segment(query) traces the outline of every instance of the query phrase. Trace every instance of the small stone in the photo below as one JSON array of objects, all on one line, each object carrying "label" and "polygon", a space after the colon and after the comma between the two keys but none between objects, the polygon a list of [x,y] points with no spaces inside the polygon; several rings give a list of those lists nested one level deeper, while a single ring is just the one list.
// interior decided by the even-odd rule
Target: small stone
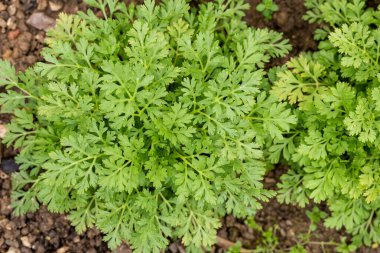
[{"label": "small stone", "polygon": [[284,26],[289,20],[289,17],[287,12],[283,11],[276,13],[275,16],[277,22],[280,26]]},{"label": "small stone", "polygon": [[38,6],[37,5],[37,10],[41,11],[46,9],[48,4],[47,1],[48,0],[37,0]]},{"label": "small stone", "polygon": [[80,241],[80,237],[79,236],[75,236],[73,239],[74,244],[75,243],[79,243]]},{"label": "small stone", "polygon": [[21,229],[21,233],[22,235],[26,235],[29,234],[29,229],[26,227],[25,227]]},{"label": "small stone", "polygon": [[10,231],[15,229],[16,227],[14,222],[12,221],[10,221],[6,224],[5,229]]},{"label": "small stone", "polygon": [[0,228],[5,228],[6,224],[10,223],[9,222],[9,220],[5,218],[4,218],[0,220]]},{"label": "small stone", "polygon": [[130,248],[124,243],[116,249],[116,252],[119,253],[130,253],[132,252]]},{"label": "small stone", "polygon": [[24,236],[20,238],[23,246],[28,247],[26,248],[31,248],[32,246],[28,236]]},{"label": "small stone", "polygon": [[290,220],[286,220],[286,222],[285,222],[287,226],[293,226],[293,222]]},{"label": "small stone", "polygon": [[7,179],[9,178],[8,174],[4,173],[1,169],[0,171],[0,179],[4,179],[2,180]]},{"label": "small stone", "polygon": [[21,246],[20,245],[18,241],[14,239],[16,238],[13,236],[11,238],[5,241],[5,242],[8,246],[13,247],[17,249]]},{"label": "small stone", "polygon": [[63,8],[63,4],[61,2],[55,1],[49,1],[49,6],[50,10],[55,11],[53,12],[59,11]]},{"label": "small stone", "polygon": [[5,5],[2,3],[0,3],[0,12],[3,11],[5,11],[7,9],[6,5]]},{"label": "small stone", "polygon": [[20,250],[16,248],[12,247],[10,247],[7,252],[8,253],[20,253]]},{"label": "small stone", "polygon": [[35,34],[35,38],[38,42],[43,43],[44,43],[44,41],[45,37],[43,32],[39,32],[36,36]]},{"label": "small stone", "polygon": [[19,19],[23,19],[25,16],[24,12],[20,10],[18,12],[17,10],[16,17]]},{"label": "small stone", "polygon": [[264,179],[265,183],[270,184],[275,184],[276,182],[277,181],[273,178],[267,177]]},{"label": "small stone", "polygon": [[19,47],[15,47],[12,53],[12,58],[16,58],[15,59],[20,57],[22,54],[22,53]]},{"label": "small stone", "polygon": [[16,6],[12,4],[13,5],[9,5],[7,9],[8,13],[12,16],[14,16],[15,15],[17,10]]},{"label": "small stone", "polygon": [[17,164],[14,160],[15,159],[6,159],[1,161],[1,168],[4,172],[9,173],[13,172],[18,171],[19,166]]},{"label": "small stone", "polygon": [[16,22],[15,17],[10,17],[7,21],[7,28],[11,30],[12,30],[16,29],[17,25]]},{"label": "small stone", "polygon": [[5,125],[4,124],[0,124],[0,138],[4,138],[6,133],[7,133],[7,129]]},{"label": "small stone", "polygon": [[230,215],[226,217],[225,223],[226,227],[233,227],[235,224],[235,218],[232,216]]},{"label": "small stone", "polygon": [[0,27],[5,28],[7,26],[7,22],[4,20],[0,18]]},{"label": "small stone", "polygon": [[31,249],[24,247],[21,248],[21,253],[33,253],[33,251]]},{"label": "small stone", "polygon": [[[33,247],[35,253],[45,253],[46,251],[45,247],[41,244],[39,244],[35,247]],[[61,252],[64,253],[66,252]]]},{"label": "small stone", "polygon": [[293,229],[289,229],[287,232],[287,237],[294,238],[295,237],[295,233]]},{"label": "small stone", "polygon": [[11,58],[13,52],[11,51],[13,50],[8,49],[6,50],[5,51],[2,56],[2,58],[6,60]]},{"label": "small stone", "polygon": [[176,243],[173,243],[169,245],[169,250],[173,253],[178,252],[178,248]]},{"label": "small stone", "polygon": [[18,41],[18,44],[17,42],[19,48],[24,52],[28,52],[30,48],[30,43],[26,40],[20,40],[22,41]]},{"label": "small stone", "polygon": [[[13,40],[17,38],[20,33],[20,30],[18,29],[11,31],[8,33],[8,38],[9,40]],[[1,125],[0,128],[0,138],[4,138],[2,136]]]},{"label": "small stone", "polygon": [[66,253],[69,249],[69,247],[65,246],[60,248],[59,248],[56,253]]},{"label": "small stone", "polygon": [[26,62],[30,65],[34,64],[37,60],[37,57],[33,55],[28,55],[26,58]]},{"label": "small stone", "polygon": [[43,13],[39,12],[36,12],[31,15],[26,22],[27,24],[40,30],[47,30],[55,26],[55,20],[52,18],[47,16]]}]

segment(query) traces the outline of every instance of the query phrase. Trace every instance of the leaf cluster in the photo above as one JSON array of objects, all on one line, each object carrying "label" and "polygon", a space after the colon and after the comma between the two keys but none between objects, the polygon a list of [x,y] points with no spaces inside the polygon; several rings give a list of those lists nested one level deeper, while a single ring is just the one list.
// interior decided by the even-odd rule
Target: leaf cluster
[{"label": "leaf cluster", "polygon": [[35,210],[43,203],[52,212],[66,213],[79,232],[95,225],[103,232],[110,248],[114,249],[124,240],[137,252],[159,252],[169,244],[169,238],[180,238],[190,251],[213,245],[220,223],[219,218],[228,213],[242,218],[253,214],[273,193],[264,189],[261,182],[267,164],[263,150],[272,142],[284,140],[283,136],[296,122],[296,118],[286,106],[267,93],[264,66],[271,58],[285,55],[291,48],[279,33],[263,29],[250,29],[242,19],[248,6],[241,0],[217,1],[200,5],[199,9],[191,9],[184,0],[164,0],[159,6],[148,0],[142,5],[127,7],[122,3],[113,0],[86,1],[103,12],[104,19],[100,19],[91,11],[74,15],[61,14],[56,27],[48,32],[47,46],[42,53],[44,61],[18,75],[8,62],[0,62],[0,81],[8,90],[0,95],[1,113],[14,113],[5,142],[21,150],[16,160],[20,165],[20,171],[14,175],[12,199],[15,213],[20,214]]},{"label": "leaf cluster", "polygon": [[278,5],[272,0],[263,0],[256,6],[256,10],[260,12],[267,20],[271,20],[274,12],[278,11],[279,9]]},{"label": "leaf cluster", "polygon": [[312,53],[305,53],[287,62],[287,69],[279,72],[271,92],[281,101],[286,101],[292,105],[299,120],[293,138],[288,140],[292,153],[286,158],[292,165],[292,170],[281,178],[279,199],[287,203],[296,202],[305,207],[310,198],[316,202],[327,201],[332,213],[331,217],[326,219],[326,226],[339,229],[343,227],[354,236],[354,241],[363,242],[367,245],[380,241],[378,228],[379,216],[380,174],[379,170],[380,126],[380,62],[380,28],[378,23],[380,11],[365,7],[365,1],[357,0],[343,0],[323,1],[306,1],[310,10],[305,17],[312,22],[322,22],[329,25],[325,30],[329,36],[321,37],[320,51]]}]

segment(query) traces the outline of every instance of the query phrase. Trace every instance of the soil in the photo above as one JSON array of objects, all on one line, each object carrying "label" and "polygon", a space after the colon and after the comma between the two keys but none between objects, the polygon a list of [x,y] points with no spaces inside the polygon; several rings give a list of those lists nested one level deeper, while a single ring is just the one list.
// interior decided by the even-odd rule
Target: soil
[{"label": "soil", "polygon": [[302,18],[306,11],[304,4],[304,0],[274,0],[279,7],[279,10],[273,14],[273,19],[267,21],[256,9],[256,7],[262,0],[248,0],[252,8],[247,12],[246,21],[252,26],[260,28],[269,28],[281,32],[290,42],[292,46],[292,51],[285,57],[279,59],[275,59],[270,62],[269,67],[283,64],[292,57],[299,54],[300,52],[309,51],[317,50],[317,44],[313,38],[313,34],[318,25],[314,24],[310,24],[302,19]]},{"label": "soil", "polygon": [[[2,147],[0,151],[1,166],[0,171],[0,253],[23,253],[36,252],[79,253],[77,252],[100,253],[110,252],[102,239],[101,233],[95,229],[91,229],[80,235],[76,233],[65,216],[51,213],[43,207],[36,213],[31,213],[21,217],[14,217],[11,212],[10,204],[11,174],[17,167],[13,160],[15,154],[14,150]],[[30,17],[37,13],[42,13],[48,21],[54,20],[61,11],[72,13],[87,8],[80,0],[0,0],[0,58],[11,61],[19,71],[23,71],[29,66],[41,59],[39,53],[43,46],[45,31],[38,28],[40,24],[30,25]],[[273,15],[273,20],[266,20],[254,9],[261,0],[249,0],[252,9],[247,12],[246,20],[253,26],[262,28],[267,27],[282,32],[289,40],[293,46],[291,53],[286,57],[272,61],[268,66],[273,66],[282,64],[291,57],[305,51],[316,50],[317,44],[313,39],[313,32],[317,27],[302,20],[305,10],[302,0],[275,0],[281,9]],[[275,235],[280,239],[278,249],[286,249],[295,244],[301,234],[306,232],[310,223],[303,209],[292,206],[280,204],[275,199],[263,204],[263,208],[257,215],[255,219],[265,230],[278,225]],[[247,226],[243,222],[227,215],[223,220],[223,226],[217,234],[224,243],[242,242],[244,248],[254,249],[262,239],[261,235]],[[317,230],[313,234],[314,241],[323,241],[338,240],[344,233],[326,229],[319,225]],[[279,169],[269,173],[265,179],[266,188],[274,188],[284,170]],[[172,243],[165,252],[185,252],[179,241]],[[322,253],[320,246],[314,245],[307,248],[308,252]],[[126,245],[122,245],[117,251],[121,253],[131,252]],[[221,246],[216,245],[212,252],[226,252]],[[373,0],[368,4],[373,7],[378,4],[379,0]],[[6,123],[10,117],[1,117],[0,123]],[[334,252],[334,249],[326,247],[324,252]],[[365,252],[380,252],[375,250],[368,250]],[[307,209],[313,208],[311,204]]]}]

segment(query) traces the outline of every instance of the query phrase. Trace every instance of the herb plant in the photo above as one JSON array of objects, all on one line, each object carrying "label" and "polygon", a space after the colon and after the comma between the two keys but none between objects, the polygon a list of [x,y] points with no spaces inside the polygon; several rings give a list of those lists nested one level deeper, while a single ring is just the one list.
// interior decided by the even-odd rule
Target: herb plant
[{"label": "herb plant", "polygon": [[264,19],[271,20],[273,17],[273,13],[279,10],[279,8],[277,4],[272,0],[263,0],[256,6],[256,10],[260,12],[266,18]]},{"label": "herb plant", "polygon": [[303,206],[311,199],[316,202],[326,201],[332,213],[325,221],[326,226],[339,229],[344,227],[348,232],[354,235],[353,241],[358,245],[362,243],[369,245],[374,242],[380,242],[380,173],[379,169],[380,161],[379,153],[380,149],[380,59],[380,11],[365,8],[365,0],[336,0],[332,1],[322,0],[316,1],[310,0],[305,2],[310,9],[306,17],[310,21],[323,23],[322,27],[316,34],[316,38],[321,39],[320,51],[313,53],[307,53],[293,59],[287,65],[288,69],[278,73],[278,78],[271,92],[281,100],[289,102],[296,111],[299,123],[292,133],[270,148],[274,153],[278,147],[288,151],[285,157],[291,164],[291,170],[281,178],[279,199],[286,202],[296,202]]},{"label": "herb plant", "polygon": [[17,215],[38,209],[40,204],[46,205],[50,211],[65,213],[79,232],[94,225],[103,232],[112,250],[125,240],[137,252],[159,252],[169,244],[169,238],[180,238],[190,252],[213,244],[220,224],[219,218],[229,213],[241,218],[253,214],[273,193],[264,189],[261,182],[266,166],[262,149],[275,140],[280,141],[296,120],[284,103],[279,103],[265,92],[267,85],[263,66],[271,58],[285,55],[290,47],[280,34],[272,31],[249,28],[242,19],[248,6],[241,0],[218,1],[200,5],[198,10],[192,9],[183,0],[165,0],[158,6],[151,0],[145,1],[144,5],[126,7],[123,3],[111,0],[104,1],[86,0],[90,5],[103,11],[104,19],[100,19],[91,11],[74,15],[61,14],[56,27],[48,32],[47,46],[42,53],[44,61],[18,75],[8,62],[0,62],[0,83],[6,86],[8,92],[1,94],[1,112],[14,114],[4,142],[20,150],[16,160],[20,165],[20,172],[13,175],[13,208]]}]

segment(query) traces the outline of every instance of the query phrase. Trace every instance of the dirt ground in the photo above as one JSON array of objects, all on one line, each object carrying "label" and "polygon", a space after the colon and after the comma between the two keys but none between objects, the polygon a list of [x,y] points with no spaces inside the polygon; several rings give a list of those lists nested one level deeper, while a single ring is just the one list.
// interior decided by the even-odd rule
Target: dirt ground
[{"label": "dirt ground", "polygon": [[[10,205],[11,173],[17,168],[12,159],[16,153],[12,150],[2,147],[1,151],[0,184],[0,253],[29,253],[34,252],[41,253],[46,252],[69,253],[101,253],[110,252],[105,244],[99,231],[92,229],[81,235],[77,235],[64,215],[53,214],[42,208],[38,212],[19,217],[12,217]],[[21,71],[41,59],[39,54],[45,37],[44,26],[54,25],[54,20],[61,11],[72,13],[87,8],[80,0],[0,0],[0,57],[10,61]],[[317,27],[302,20],[305,9],[303,5],[303,0],[277,0],[280,10],[274,14],[273,20],[269,21],[265,20],[262,15],[254,9],[260,0],[249,0],[252,8],[247,14],[246,20],[255,27],[268,27],[284,33],[293,46],[292,52],[286,57],[271,62],[270,66],[278,65],[303,51],[316,50],[317,44],[313,39],[313,32]],[[255,219],[265,230],[277,225],[276,235],[279,239],[279,249],[286,249],[295,244],[299,235],[306,232],[310,223],[305,213],[305,209],[280,204],[275,200],[270,200],[258,214]],[[223,219],[223,226],[218,233],[219,237],[231,242],[241,241],[244,247],[248,249],[254,249],[261,240],[261,236],[242,222],[229,215]],[[342,233],[325,229],[319,225],[313,236],[314,240],[325,241],[333,239],[338,241]],[[273,188],[284,170],[280,169],[268,174],[265,180],[267,187]],[[179,242],[173,242],[166,252],[185,252]],[[319,246],[314,245],[307,248],[308,252],[323,252]],[[36,14],[43,16],[44,23],[36,23],[33,18]],[[124,244],[117,252],[124,253],[131,252]],[[215,246],[213,252],[225,252],[221,247]],[[371,0],[368,5],[375,7],[379,1]],[[326,247],[324,252],[335,252],[334,249]],[[3,116],[1,124],[8,119]],[[380,252],[375,250],[368,250],[364,252]]]}]

